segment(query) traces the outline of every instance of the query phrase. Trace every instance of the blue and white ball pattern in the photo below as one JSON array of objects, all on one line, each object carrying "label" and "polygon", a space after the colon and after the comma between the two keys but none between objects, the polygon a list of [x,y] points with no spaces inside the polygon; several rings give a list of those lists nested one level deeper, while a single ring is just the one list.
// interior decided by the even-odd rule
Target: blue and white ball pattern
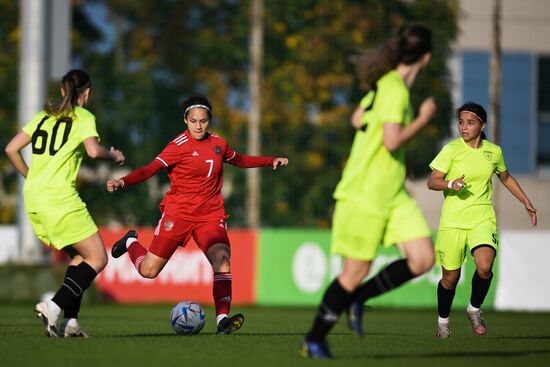
[{"label": "blue and white ball pattern", "polygon": [[177,334],[186,335],[193,335],[198,333],[203,329],[205,322],[205,314],[201,306],[197,303],[189,301],[182,301],[174,306],[170,314],[170,319],[172,327]]}]

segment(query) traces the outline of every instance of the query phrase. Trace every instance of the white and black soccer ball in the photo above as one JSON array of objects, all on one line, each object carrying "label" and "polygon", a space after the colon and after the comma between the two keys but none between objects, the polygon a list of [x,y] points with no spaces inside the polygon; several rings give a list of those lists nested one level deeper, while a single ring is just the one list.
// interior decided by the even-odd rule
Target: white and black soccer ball
[{"label": "white and black soccer ball", "polygon": [[205,314],[201,306],[197,303],[190,301],[182,301],[175,305],[171,311],[170,316],[170,321],[175,333],[183,335],[193,335],[198,333],[203,329],[205,322]]}]

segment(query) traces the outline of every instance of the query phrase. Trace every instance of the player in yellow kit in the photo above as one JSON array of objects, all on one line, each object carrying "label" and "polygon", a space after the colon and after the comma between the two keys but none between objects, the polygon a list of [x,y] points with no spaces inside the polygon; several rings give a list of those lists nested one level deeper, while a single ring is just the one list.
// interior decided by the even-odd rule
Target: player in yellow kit
[{"label": "player in yellow kit", "polygon": [[449,317],[456,286],[460,278],[461,266],[466,261],[467,251],[472,254],[476,267],[472,280],[472,288],[470,302],[467,308],[467,315],[475,334],[483,336],[487,331],[480,309],[489,289],[493,275],[492,268],[498,248],[498,238],[495,212],[492,205],[492,177],[495,173],[502,183],[525,207],[533,225],[537,223],[536,210],[517,182],[507,170],[501,148],[485,139],[483,131],[486,126],[486,111],[478,103],[468,102],[457,109],[458,126],[461,137],[446,144],[430,165],[432,172],[428,182],[428,187],[433,190],[444,191],[445,198],[435,245],[436,259],[442,268],[442,278],[438,285],[437,295],[439,316],[436,337],[446,340],[450,335]]},{"label": "player in yellow kit", "polygon": [[[419,72],[426,67],[431,57],[432,45],[431,30],[417,23],[401,27],[396,37],[391,40],[375,54],[377,65],[382,60],[387,61],[385,70],[374,75],[369,63],[360,65],[369,73],[371,88],[352,116],[352,125],[357,128],[350,155],[334,194],[336,201],[332,230],[332,252],[344,257],[342,273],[330,285],[324,295],[312,327],[302,343],[302,355],[313,358],[330,358],[331,354],[325,342],[325,337],[345,309],[350,309],[350,326],[355,333],[362,335],[361,317],[363,304],[367,299],[384,293],[427,271],[432,267],[434,258],[430,230],[416,201],[410,197],[405,188],[405,145],[434,117],[436,106],[432,98],[426,99],[421,106],[418,117],[414,118],[409,98],[409,92]],[[390,264],[370,280],[361,285],[362,280],[367,276],[380,244],[388,246],[398,242],[402,244],[406,257]]]},{"label": "player in yellow kit", "polygon": [[[121,151],[113,149],[107,150],[98,143],[99,136],[96,129],[95,116],[84,108],[88,100],[91,88],[91,79],[85,71],[76,69],[70,71],[63,77],[61,87],[62,100],[58,103],[50,102],[9,142],[5,149],[8,159],[25,179],[23,190],[25,208],[34,231],[41,241],[67,253],[71,258],[63,284],[51,300],[47,300],[36,305],[36,313],[45,323],[47,336],[82,337],[88,336],[80,326],[77,318],[83,293],[107,263],[107,256],[97,227],[88,212],[85,204],[81,199],[76,188],[76,179],[84,153],[95,159],[113,160],[117,164],[124,164],[124,156]],[[32,158],[29,167],[22,157],[21,150],[30,144],[32,148]],[[58,331],[58,319],[62,309],[64,316]]]}]

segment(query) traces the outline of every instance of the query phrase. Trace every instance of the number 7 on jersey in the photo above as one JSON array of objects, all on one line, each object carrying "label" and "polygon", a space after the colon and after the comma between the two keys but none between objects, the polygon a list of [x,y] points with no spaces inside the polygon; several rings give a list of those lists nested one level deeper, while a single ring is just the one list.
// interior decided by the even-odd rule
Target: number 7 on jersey
[{"label": "number 7 on jersey", "polygon": [[212,159],[208,159],[210,160],[205,160],[205,164],[206,163],[210,165],[209,168],[209,170],[207,176],[207,177],[211,177],[212,170],[213,168],[213,164],[214,160]]}]

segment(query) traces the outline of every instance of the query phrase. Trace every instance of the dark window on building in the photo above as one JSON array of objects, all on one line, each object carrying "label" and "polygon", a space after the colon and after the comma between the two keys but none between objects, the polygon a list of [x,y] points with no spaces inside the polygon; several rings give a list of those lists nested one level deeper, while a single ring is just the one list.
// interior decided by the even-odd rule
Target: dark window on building
[{"label": "dark window on building", "polygon": [[539,69],[538,84],[538,101],[539,119],[544,122],[550,122],[550,57],[540,57],[539,60],[538,71]]},{"label": "dark window on building", "polygon": [[537,163],[540,165],[550,165],[550,56],[540,57],[538,61],[538,109],[538,136]]}]

